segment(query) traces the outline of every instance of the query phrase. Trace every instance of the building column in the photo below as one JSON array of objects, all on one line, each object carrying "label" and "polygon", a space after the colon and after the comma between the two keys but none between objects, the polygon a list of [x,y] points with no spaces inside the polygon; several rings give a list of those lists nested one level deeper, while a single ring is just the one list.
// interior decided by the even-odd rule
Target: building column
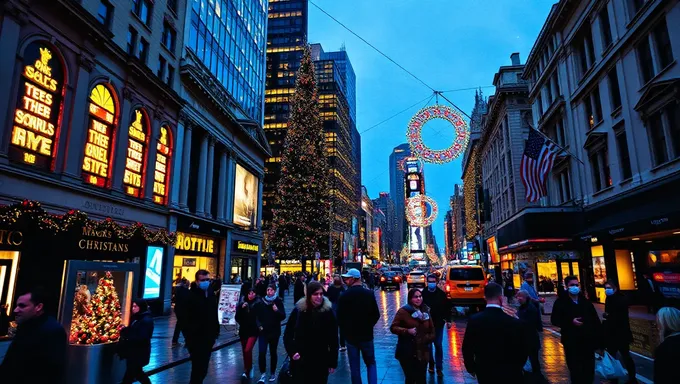
[{"label": "building column", "polygon": [[126,160],[129,135],[129,126],[131,121],[132,103],[132,91],[126,87],[123,90],[123,106],[119,121],[119,124],[114,133],[117,138],[115,142],[116,148],[111,148],[114,152],[113,168],[111,172],[112,176],[112,190],[119,192],[124,193],[123,186],[123,182]]},{"label": "building column", "polygon": [[155,110],[154,117],[151,123],[151,129],[150,133],[151,135],[148,140],[147,157],[144,185],[143,186],[144,190],[143,191],[145,200],[153,202],[153,196],[154,178],[157,154],[157,143],[160,136],[160,123],[162,119],[162,114],[159,110]]},{"label": "building column", "polygon": [[11,130],[13,126],[13,118],[9,115],[15,110],[17,96],[15,92],[11,92],[13,89],[12,85],[16,79],[21,78],[22,68],[18,65],[19,61],[16,54],[19,44],[22,25],[26,24],[27,15],[25,11],[12,3],[4,4],[5,10],[4,17],[0,27],[0,46],[2,46],[4,52],[13,53],[9,54],[0,55],[0,68],[5,68],[0,74],[0,89],[4,90],[0,94],[0,126],[0,153],[5,154],[10,138],[11,132],[6,133],[5,130]]},{"label": "building column", "polygon": [[206,217],[211,217],[212,207],[212,193],[213,189],[214,169],[214,157],[215,139],[211,137],[208,144],[208,150],[206,182],[205,201],[205,209],[204,207]]},{"label": "building column", "polygon": [[171,140],[172,148],[171,146],[170,171],[171,175],[169,185],[170,190],[168,195],[169,197],[169,206],[176,209],[180,208],[179,201],[179,196],[180,186],[182,179],[183,157],[184,140],[186,123],[184,118],[180,115],[180,120],[178,121],[175,133],[174,140]]},{"label": "building column", "polygon": [[188,194],[189,180],[191,156],[192,138],[192,123],[185,121],[184,137],[184,141],[182,149],[181,170],[181,178],[179,181],[179,186],[180,190],[179,195],[179,207],[183,210],[187,211],[188,207],[187,203],[188,199]]},{"label": "building column", "polygon": [[221,151],[220,155],[219,174],[218,185],[217,214],[217,221],[225,221],[225,203],[228,195],[226,191],[227,185],[226,186],[227,174],[227,155],[226,151]]},{"label": "building column", "polygon": [[[60,164],[66,176],[76,179],[80,179],[86,139],[90,121],[89,112],[90,74],[94,67],[94,63],[92,59],[88,59],[80,55],[79,60],[80,64],[76,82],[73,86],[74,92],[71,120],[73,123],[69,125],[63,122],[69,121],[63,117],[60,131],[60,135],[68,135],[68,140],[60,140],[56,164]],[[114,129],[119,129],[119,127],[114,127]]]},{"label": "building column", "polygon": [[231,148],[229,151],[229,157],[227,167],[227,200],[225,216],[225,221],[233,223],[234,199],[235,180],[236,158],[235,152]]},{"label": "building column", "polygon": [[201,142],[199,163],[198,172],[197,192],[196,201],[196,208],[195,213],[200,216],[203,216],[205,212],[206,176],[207,172],[206,172],[208,157],[208,148],[209,134],[205,133],[203,137]]},{"label": "building column", "polygon": [[260,233],[262,226],[262,218],[263,198],[262,200],[263,195],[263,191],[264,179],[262,175],[258,175],[258,189],[257,204],[258,208],[256,222],[254,228]]}]

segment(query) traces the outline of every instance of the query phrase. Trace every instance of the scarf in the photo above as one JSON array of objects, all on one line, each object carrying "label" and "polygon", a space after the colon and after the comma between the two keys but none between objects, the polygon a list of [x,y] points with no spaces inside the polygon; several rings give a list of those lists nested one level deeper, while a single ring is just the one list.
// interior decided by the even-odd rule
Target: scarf
[{"label": "scarf", "polygon": [[268,305],[272,305],[276,299],[278,297],[275,295],[270,297],[269,296],[265,296],[263,297],[263,301]]},{"label": "scarf", "polygon": [[408,304],[403,307],[409,312],[413,318],[418,319],[422,321],[426,321],[430,319],[430,316],[428,311],[424,312],[420,310],[415,309],[412,305]]}]

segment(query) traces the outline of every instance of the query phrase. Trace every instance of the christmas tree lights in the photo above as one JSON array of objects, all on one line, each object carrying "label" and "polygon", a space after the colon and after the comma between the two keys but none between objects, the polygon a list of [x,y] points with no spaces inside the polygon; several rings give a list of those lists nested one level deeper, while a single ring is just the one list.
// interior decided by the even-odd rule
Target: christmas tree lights
[{"label": "christmas tree lights", "polygon": [[81,285],[75,295],[73,314],[69,339],[72,344],[85,344],[89,345],[116,342],[120,336],[120,331],[123,327],[122,320],[121,304],[115,288],[111,272],[106,271],[104,276],[100,278],[94,296],[91,297],[86,285]]},{"label": "christmas tree lights", "polygon": [[464,188],[464,192],[463,196],[465,205],[466,233],[466,238],[470,240],[479,234],[479,227],[477,211],[477,199],[476,195],[478,187],[481,182],[481,176],[479,172],[479,156],[476,146],[472,151],[467,169],[465,171],[463,179]]}]

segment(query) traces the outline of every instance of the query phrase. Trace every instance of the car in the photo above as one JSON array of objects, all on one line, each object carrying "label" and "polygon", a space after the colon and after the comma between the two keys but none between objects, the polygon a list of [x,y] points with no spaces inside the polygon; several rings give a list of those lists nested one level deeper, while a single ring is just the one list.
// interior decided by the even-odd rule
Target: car
[{"label": "car", "polygon": [[390,272],[393,272],[400,276],[403,280],[404,272],[404,271],[402,267],[396,266],[394,266],[390,268]]},{"label": "car", "polygon": [[484,289],[488,282],[484,269],[480,266],[476,265],[454,265],[446,268],[442,278],[444,281],[444,290],[452,305],[480,309],[486,305],[486,301],[484,297]]},{"label": "car", "polygon": [[380,277],[379,281],[379,285],[382,290],[384,290],[390,287],[397,288],[395,289],[400,289],[401,284],[403,281],[402,277],[395,273],[390,271],[385,273]]},{"label": "car", "polygon": [[426,285],[426,277],[424,273],[420,271],[412,271],[406,276],[406,280],[408,289],[410,289],[413,287],[419,287],[424,288]]}]

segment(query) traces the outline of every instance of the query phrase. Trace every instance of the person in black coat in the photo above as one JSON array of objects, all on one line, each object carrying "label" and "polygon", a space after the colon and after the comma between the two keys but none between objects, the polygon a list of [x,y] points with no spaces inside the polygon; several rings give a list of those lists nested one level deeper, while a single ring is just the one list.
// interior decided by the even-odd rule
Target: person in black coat
[{"label": "person in black coat", "polygon": [[175,288],[175,299],[174,310],[176,317],[176,322],[171,345],[176,346],[178,345],[180,332],[183,332],[185,325],[187,314],[187,307],[189,296],[188,280],[182,279]]},{"label": "person in black coat", "polygon": [[281,333],[281,323],[286,317],[283,301],[276,295],[276,286],[272,283],[266,290],[267,294],[260,301],[255,308],[257,324],[259,331],[258,345],[259,355],[258,359],[261,376],[258,382],[263,383],[266,378],[266,358],[267,348],[269,348],[270,354],[270,379],[275,378],[269,381],[275,381],[278,358],[278,354],[277,350]]},{"label": "person in black coat", "polygon": [[247,290],[244,296],[238,304],[235,316],[235,320],[240,325],[239,333],[242,349],[244,365],[244,372],[241,377],[244,379],[249,379],[252,368],[252,351],[259,335],[259,331],[257,321],[257,307],[261,302],[252,288]]},{"label": "person in black coat", "polygon": [[268,284],[267,283],[265,279],[261,277],[256,280],[255,287],[255,291],[258,297],[262,298],[262,297],[266,296],[266,292]]},{"label": "person in black coat", "polygon": [[209,272],[205,270],[200,270],[196,272],[196,279],[191,288],[187,308],[187,320],[185,330],[185,334],[186,346],[190,354],[192,365],[190,384],[198,384],[202,383],[207,374],[213,346],[219,334],[218,307],[217,298],[214,293],[210,288]]},{"label": "person in black coat", "polygon": [[532,370],[532,375],[535,382],[546,382],[541,370],[539,355],[539,351],[541,347],[540,334],[543,329],[542,319],[539,310],[532,300],[530,293],[525,290],[521,290],[517,293],[516,298],[520,305],[517,311],[518,318],[524,323],[527,328],[527,332],[529,349],[529,358]]},{"label": "person in black coat", "polygon": [[15,319],[18,325],[16,333],[0,366],[0,380],[4,383],[40,383],[63,384],[65,379],[67,337],[64,328],[54,317],[48,315],[45,310],[46,293],[41,289],[37,288],[18,297],[16,307],[14,311]]},{"label": "person in black coat", "polygon": [[680,371],[678,368],[678,362],[680,362],[680,310],[672,307],[662,307],[657,314],[657,321],[661,338],[661,344],[655,349],[654,372],[654,382],[657,384],[675,384],[680,383]]},{"label": "person in black coat", "polygon": [[[636,374],[636,366],[630,354],[630,344],[633,340],[629,319],[629,307],[625,296],[619,292],[618,287],[611,279],[604,284],[606,297],[603,327],[604,333],[604,345],[612,357],[616,358],[617,352],[621,354],[621,359],[628,373],[629,380],[628,383],[637,383]],[[610,380],[610,382],[616,384],[619,380]]]},{"label": "person in black coat", "polygon": [[279,287],[279,296],[282,300],[283,298],[285,293],[288,289],[288,282],[285,276],[283,275],[284,274],[280,275],[278,279]]},{"label": "person in black coat", "polygon": [[296,281],[294,287],[294,302],[296,303],[301,299],[305,297],[305,284],[306,276],[303,274],[301,274]]},{"label": "person in black coat", "polygon": [[154,328],[154,324],[152,316],[148,309],[147,303],[141,299],[133,299],[131,322],[129,326],[121,330],[121,349],[120,356],[126,360],[126,369],[122,384],[131,384],[137,381],[143,384],[150,384],[151,382],[147,374],[143,371],[143,367],[149,363],[151,352],[151,340]]},{"label": "person in black coat", "polygon": [[595,351],[602,348],[601,325],[599,317],[592,303],[581,295],[580,285],[577,277],[569,276],[564,280],[567,290],[566,294],[556,300],[551,317],[552,324],[560,328],[561,336],[561,341],[563,345],[566,361],[570,374],[572,383],[592,383],[594,379],[595,361]]},{"label": "person in black coat", "polygon": [[427,287],[422,290],[423,303],[430,308],[430,313],[435,329],[435,341],[433,342],[434,352],[430,354],[430,358],[428,371],[432,373],[436,370],[439,377],[443,377],[443,341],[444,325],[449,329],[452,327],[451,314],[452,307],[444,291],[437,287],[437,276],[431,273],[427,278]]},{"label": "person in black coat", "polygon": [[323,296],[323,287],[317,282],[311,282],[308,287],[306,298],[297,302],[295,308],[291,313],[283,337],[285,349],[291,360],[291,371],[296,382],[308,384],[326,384],[329,374],[334,373],[338,362],[338,329],[335,317],[332,312],[332,306],[329,300]]},{"label": "person in black coat", "polygon": [[[339,299],[341,295],[346,289],[339,275],[335,275],[333,280],[333,284],[329,285],[325,293],[326,297],[330,300],[332,306],[333,312],[337,320],[338,312],[337,314]],[[341,328],[339,326],[339,339],[340,351],[346,351],[346,345],[343,333]]]}]

